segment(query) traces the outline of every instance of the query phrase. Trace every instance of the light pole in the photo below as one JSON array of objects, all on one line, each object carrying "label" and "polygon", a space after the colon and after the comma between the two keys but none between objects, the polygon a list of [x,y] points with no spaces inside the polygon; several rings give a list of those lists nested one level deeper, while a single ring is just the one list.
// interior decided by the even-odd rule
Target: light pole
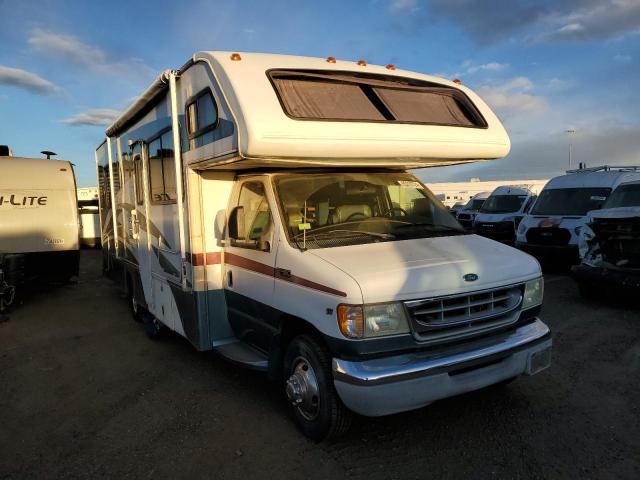
[{"label": "light pole", "polygon": [[574,129],[570,129],[565,131],[567,132],[565,133],[569,134],[569,169],[571,169],[572,163],[572,141],[571,136],[576,133]]}]

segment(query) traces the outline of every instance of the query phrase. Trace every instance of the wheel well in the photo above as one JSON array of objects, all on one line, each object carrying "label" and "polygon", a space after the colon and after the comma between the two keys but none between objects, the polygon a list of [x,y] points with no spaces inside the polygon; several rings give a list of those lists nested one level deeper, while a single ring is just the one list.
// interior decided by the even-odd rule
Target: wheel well
[{"label": "wheel well", "polygon": [[302,318],[290,315],[285,315],[282,319],[278,334],[274,337],[269,356],[269,366],[268,371],[270,379],[275,380],[281,378],[282,362],[287,347],[291,340],[297,336],[304,334],[312,336],[318,340],[322,345],[327,346],[322,333],[310,323]]}]

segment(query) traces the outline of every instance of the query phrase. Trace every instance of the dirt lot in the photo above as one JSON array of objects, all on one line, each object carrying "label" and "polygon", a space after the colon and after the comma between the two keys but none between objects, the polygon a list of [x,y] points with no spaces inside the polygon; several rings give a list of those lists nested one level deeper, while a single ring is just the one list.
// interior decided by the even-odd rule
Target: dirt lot
[{"label": "dirt lot", "polygon": [[46,289],[18,308],[0,328],[0,478],[253,478],[488,478],[640,478],[640,311],[582,302],[571,279],[557,275],[548,276],[543,317],[554,331],[554,357],[551,369],[535,377],[523,378],[503,389],[492,388],[437,403],[418,411],[377,419],[358,418],[349,435],[337,442],[316,445],[306,440],[293,428],[278,390],[260,374],[235,367],[211,354],[195,352],[186,341],[174,335],[153,343],[129,316],[126,303],[116,286],[100,276],[99,252],[84,252],[79,284]]}]

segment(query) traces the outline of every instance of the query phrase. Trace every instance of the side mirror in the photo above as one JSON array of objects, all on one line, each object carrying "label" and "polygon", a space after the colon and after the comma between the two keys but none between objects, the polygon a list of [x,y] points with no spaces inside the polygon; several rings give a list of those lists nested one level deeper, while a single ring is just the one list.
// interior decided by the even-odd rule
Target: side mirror
[{"label": "side mirror", "polygon": [[245,240],[244,236],[245,228],[245,221],[244,206],[236,206],[231,212],[228,222],[228,234],[230,239],[237,240]]}]

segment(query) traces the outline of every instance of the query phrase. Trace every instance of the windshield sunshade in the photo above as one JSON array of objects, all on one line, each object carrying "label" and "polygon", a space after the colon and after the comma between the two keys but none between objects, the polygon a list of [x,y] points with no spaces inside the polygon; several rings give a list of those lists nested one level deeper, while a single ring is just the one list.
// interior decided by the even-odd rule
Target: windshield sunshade
[{"label": "windshield sunshade", "polygon": [[448,126],[486,128],[487,124],[468,97],[459,89],[423,82],[393,77],[377,76],[362,76],[346,72],[271,71],[269,75],[285,112],[291,117],[298,119],[356,121],[372,121],[426,124]]}]

